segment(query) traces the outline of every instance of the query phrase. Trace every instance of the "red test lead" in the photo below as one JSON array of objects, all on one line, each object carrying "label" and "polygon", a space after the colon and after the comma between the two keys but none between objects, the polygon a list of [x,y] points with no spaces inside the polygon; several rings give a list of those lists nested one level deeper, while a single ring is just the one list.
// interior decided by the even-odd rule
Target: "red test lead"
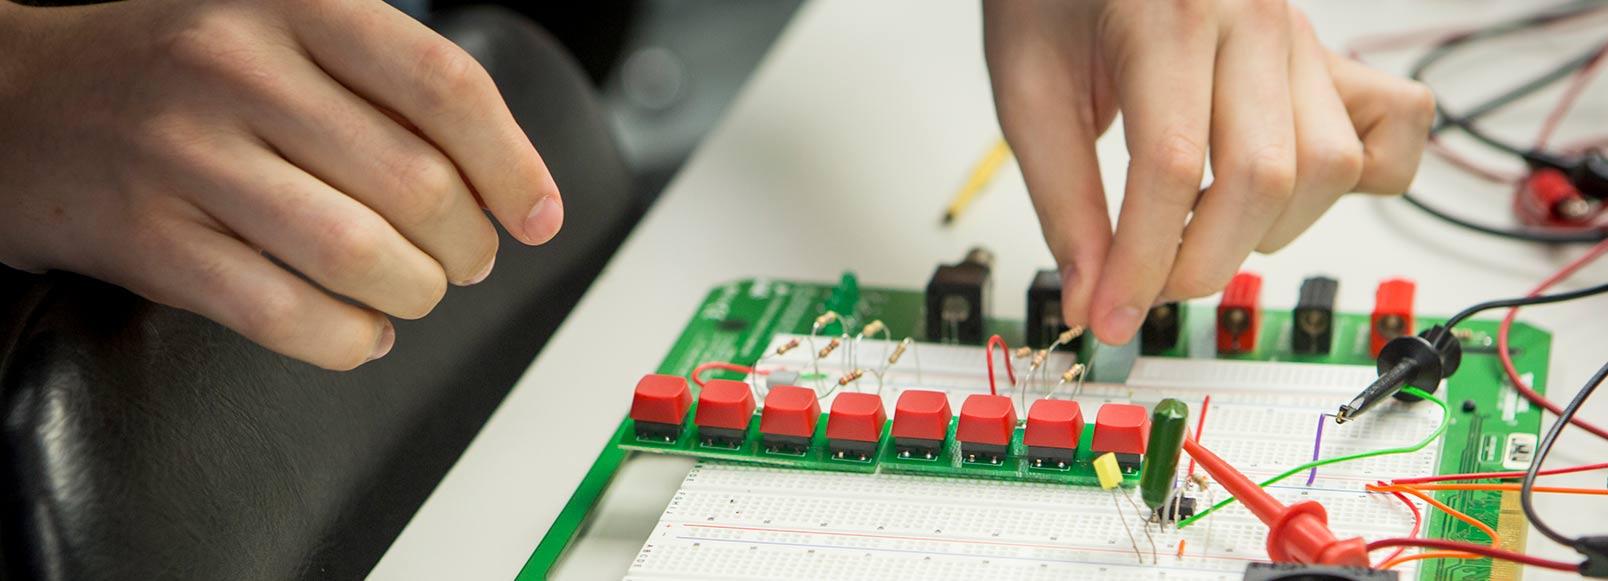
[{"label": "red test lead", "polygon": [[1328,529],[1326,510],[1317,502],[1305,501],[1285,506],[1230,465],[1194,440],[1186,438],[1183,445],[1185,450],[1220,484],[1269,528],[1266,548],[1271,560],[1278,562],[1369,567],[1367,546],[1361,537],[1340,540]]}]

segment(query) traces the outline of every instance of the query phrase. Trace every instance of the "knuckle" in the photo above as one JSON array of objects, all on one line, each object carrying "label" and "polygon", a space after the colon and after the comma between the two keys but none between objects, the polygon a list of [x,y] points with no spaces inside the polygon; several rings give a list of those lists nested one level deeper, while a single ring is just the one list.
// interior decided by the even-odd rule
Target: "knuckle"
[{"label": "knuckle", "polygon": [[1154,167],[1167,181],[1198,184],[1202,177],[1206,148],[1197,140],[1180,133],[1173,132],[1161,139],[1155,146],[1150,155]]},{"label": "knuckle", "polygon": [[378,228],[364,221],[343,220],[334,222],[326,228],[320,248],[320,266],[327,275],[339,280],[368,280],[379,268],[383,251],[383,238]]},{"label": "knuckle", "polygon": [[1164,293],[1168,298],[1180,300],[1198,298],[1211,295],[1219,291],[1227,284],[1232,273],[1226,275],[1215,272],[1208,268],[1180,263],[1171,276]]},{"label": "knuckle", "polygon": [[415,155],[393,164],[393,174],[398,181],[398,198],[392,219],[407,227],[423,226],[436,222],[449,214],[457,202],[457,187],[460,177],[456,168],[439,155]]},{"label": "knuckle", "polygon": [[282,348],[295,342],[301,305],[296,293],[289,289],[272,288],[264,290],[243,307],[243,311],[240,315],[241,332],[256,341],[272,348]]},{"label": "knuckle", "polygon": [[1365,159],[1362,144],[1355,140],[1343,140],[1312,146],[1305,152],[1298,171],[1309,186],[1327,189],[1349,190],[1357,184],[1362,173]]},{"label": "knuckle", "polygon": [[438,112],[446,109],[449,103],[460,102],[483,93],[492,86],[489,75],[477,61],[460,47],[444,39],[429,43],[419,56],[420,78],[424,80],[431,108]]},{"label": "knuckle", "polygon": [[1287,200],[1293,193],[1296,177],[1296,170],[1293,157],[1286,148],[1269,147],[1249,156],[1234,170],[1244,179],[1253,202],[1262,203],[1275,203]]},{"label": "knuckle", "polygon": [[1414,82],[1409,82],[1404,84],[1398,99],[1404,111],[1404,116],[1414,127],[1428,129],[1433,123],[1436,112],[1436,100],[1432,91],[1424,83]]},{"label": "knuckle", "polygon": [[262,44],[259,34],[252,30],[249,22],[226,10],[206,10],[172,34],[165,44],[167,56],[177,66],[203,76],[218,78],[257,89],[270,89],[279,86],[279,75],[275,74],[264,53],[256,48]]}]

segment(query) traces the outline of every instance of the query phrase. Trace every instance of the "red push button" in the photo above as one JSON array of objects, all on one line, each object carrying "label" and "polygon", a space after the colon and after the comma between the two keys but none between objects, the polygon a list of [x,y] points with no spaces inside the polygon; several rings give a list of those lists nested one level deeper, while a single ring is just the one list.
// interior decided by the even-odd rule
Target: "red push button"
[{"label": "red push button", "polygon": [[674,425],[682,425],[692,402],[692,395],[684,378],[677,376],[650,374],[643,377],[636,387],[629,416],[632,420]]},{"label": "red push button", "polygon": [[956,440],[965,443],[973,443],[995,445],[1008,445],[1015,428],[1017,418],[1013,403],[1008,396],[973,394],[964,401],[956,431]]},{"label": "red push button", "polygon": [[1035,402],[1030,408],[1027,419],[1023,442],[1025,446],[1068,449],[1075,449],[1079,446],[1084,424],[1080,406],[1076,401],[1064,400],[1048,400],[1042,399]]},{"label": "red push button", "polygon": [[700,427],[719,428],[738,430],[746,430],[756,406],[752,392],[748,384],[739,381],[714,379],[707,381],[700,391],[698,400],[699,404],[694,419],[695,424]]},{"label": "red push button", "polygon": [[906,390],[898,398],[891,432],[893,437],[944,441],[948,434],[948,427],[953,415],[946,395],[940,392],[920,390]]},{"label": "red push button", "polygon": [[820,407],[815,391],[807,388],[781,385],[772,387],[766,396],[761,418],[760,433],[767,435],[793,436],[807,438],[813,436],[820,414]]},{"label": "red push button", "polygon": [[1144,407],[1138,405],[1108,403],[1101,406],[1097,414],[1096,424],[1091,446],[1094,451],[1102,453],[1109,452],[1120,454],[1144,454],[1147,447],[1149,432],[1149,415]]},{"label": "red push button", "polygon": [[867,442],[875,442],[879,441],[887,419],[880,396],[869,393],[846,392],[838,394],[832,403],[826,431],[827,438],[831,440],[849,440]]}]

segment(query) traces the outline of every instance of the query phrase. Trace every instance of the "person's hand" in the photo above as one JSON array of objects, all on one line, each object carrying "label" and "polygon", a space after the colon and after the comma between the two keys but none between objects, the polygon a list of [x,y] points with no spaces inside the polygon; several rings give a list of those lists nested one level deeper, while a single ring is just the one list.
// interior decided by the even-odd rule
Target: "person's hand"
[{"label": "person's hand", "polygon": [[[1432,94],[1419,84],[1385,75],[1329,53],[1318,42],[1306,18],[1283,0],[1090,0],[984,0],[985,42],[999,120],[1018,158],[1048,245],[1062,272],[1064,317],[1068,324],[1087,324],[1101,342],[1128,342],[1153,304],[1209,295],[1223,289],[1251,251],[1270,252],[1287,245],[1347,191],[1398,195],[1408,187],[1415,173],[1434,113]],[[1093,144],[1121,111],[1131,161],[1117,227],[1113,235]],[[1215,181],[1202,193],[1200,187],[1208,151]]]},{"label": "person's hand", "polygon": [[0,263],[24,270],[66,269],[122,285],[154,301],[200,313],[275,351],[330,369],[349,369],[386,354],[396,338],[388,316],[414,319],[431,312],[450,284],[475,284],[489,274],[499,242],[482,205],[522,243],[543,244],[559,231],[564,211],[556,186],[537,153],[508,110],[489,75],[465,51],[381,2],[353,0],[143,0],[72,8],[27,8],[0,0]]}]

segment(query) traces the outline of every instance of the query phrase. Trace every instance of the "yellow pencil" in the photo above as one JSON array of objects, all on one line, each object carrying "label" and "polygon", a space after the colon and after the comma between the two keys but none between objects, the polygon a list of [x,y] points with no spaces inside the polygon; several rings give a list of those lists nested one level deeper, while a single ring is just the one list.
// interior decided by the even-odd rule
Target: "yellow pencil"
[{"label": "yellow pencil", "polygon": [[998,170],[1012,154],[1006,140],[1001,136],[977,163],[969,177],[950,202],[945,211],[942,222],[945,226],[951,224],[981,191],[986,187]]}]

